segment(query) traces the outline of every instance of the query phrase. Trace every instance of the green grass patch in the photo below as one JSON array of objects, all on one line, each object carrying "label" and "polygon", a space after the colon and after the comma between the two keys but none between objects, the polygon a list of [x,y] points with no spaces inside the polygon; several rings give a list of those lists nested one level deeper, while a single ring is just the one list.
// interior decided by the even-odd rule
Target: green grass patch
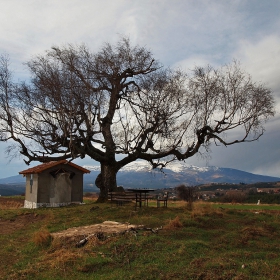
[{"label": "green grass patch", "polygon": [[229,204],[213,203],[213,207],[217,209],[218,208],[232,209],[241,210],[259,211],[266,210],[276,211],[280,211],[280,205],[276,205],[262,204],[259,205],[255,204]]},{"label": "green grass patch", "polygon": [[[157,208],[151,203],[149,207],[135,210],[133,205],[118,206],[111,204],[97,204],[88,199],[87,204],[58,208],[48,208],[32,210],[22,209],[5,209],[0,211],[0,222],[7,227],[1,228],[0,239],[0,270],[2,279],[277,279],[279,274],[280,225],[278,205],[243,205],[200,203],[195,203],[192,211],[188,210],[184,203],[173,203],[171,208]],[[104,238],[93,237],[81,248],[75,247],[76,241],[69,239],[65,241],[56,243],[50,238],[50,234],[73,227],[84,226],[99,223],[107,220],[142,225],[145,229],[126,233],[121,235],[108,235],[104,234]]]}]

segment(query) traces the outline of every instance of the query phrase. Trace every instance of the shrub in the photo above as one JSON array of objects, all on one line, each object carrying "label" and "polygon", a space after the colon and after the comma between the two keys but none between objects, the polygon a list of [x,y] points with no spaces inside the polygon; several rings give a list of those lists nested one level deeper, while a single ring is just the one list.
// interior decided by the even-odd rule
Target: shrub
[{"label": "shrub", "polygon": [[38,246],[49,246],[51,242],[52,239],[50,234],[48,230],[44,229],[43,229],[39,231],[34,234],[33,239],[34,243]]},{"label": "shrub", "polygon": [[165,227],[165,229],[171,229],[182,228],[183,226],[183,225],[180,220],[180,219],[177,215],[175,219],[174,217],[174,219],[169,221],[169,222]]}]

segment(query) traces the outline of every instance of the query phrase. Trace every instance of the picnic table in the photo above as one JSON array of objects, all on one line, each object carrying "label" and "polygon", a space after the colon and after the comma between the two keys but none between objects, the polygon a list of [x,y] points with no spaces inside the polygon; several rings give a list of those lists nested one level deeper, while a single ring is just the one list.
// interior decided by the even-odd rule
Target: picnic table
[{"label": "picnic table", "polygon": [[141,209],[142,205],[142,201],[143,201],[145,206],[148,206],[148,199],[151,197],[147,195],[149,194],[147,193],[155,191],[154,189],[142,188],[129,188],[126,190],[135,194],[135,196],[136,208],[138,205]]}]

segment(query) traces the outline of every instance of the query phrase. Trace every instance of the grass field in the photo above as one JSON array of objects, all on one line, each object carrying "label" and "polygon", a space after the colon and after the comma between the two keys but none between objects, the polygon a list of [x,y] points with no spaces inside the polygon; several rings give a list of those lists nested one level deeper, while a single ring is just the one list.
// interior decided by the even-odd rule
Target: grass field
[{"label": "grass field", "polygon": [[[7,207],[0,207],[0,279],[184,279],[280,279],[279,273],[280,249],[280,206],[196,203],[191,207],[187,207],[185,203],[179,202],[170,203],[168,208],[156,208],[154,203],[150,203],[150,207],[144,207],[135,211],[133,205],[118,206],[107,204],[97,204],[91,200],[86,200],[84,205],[77,205],[59,208],[48,208],[32,210],[18,208],[18,204],[9,203]],[[137,231],[128,232],[118,235],[110,235],[100,232],[94,236],[83,246],[78,249],[75,245],[80,239],[71,239],[52,240],[51,234],[69,228],[100,223],[107,220],[141,225],[145,227]]]}]

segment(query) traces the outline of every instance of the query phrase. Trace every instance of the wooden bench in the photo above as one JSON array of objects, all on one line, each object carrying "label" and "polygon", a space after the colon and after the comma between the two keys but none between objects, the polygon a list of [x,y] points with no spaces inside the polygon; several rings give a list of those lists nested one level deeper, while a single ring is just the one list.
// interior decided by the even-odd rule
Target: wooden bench
[{"label": "wooden bench", "polygon": [[124,192],[108,192],[108,200],[112,202],[111,203],[115,202],[118,206],[121,206],[127,203],[135,201],[136,198],[135,193],[126,191]]},{"label": "wooden bench", "polygon": [[148,206],[148,200],[152,198],[152,197],[146,194],[141,194],[134,191],[129,191],[125,190],[127,191],[117,192],[108,192],[108,200],[112,202],[111,203],[115,202],[118,206],[121,206],[125,204],[125,203],[134,202],[135,202],[135,208],[140,207],[144,204],[146,206]]},{"label": "wooden bench", "polygon": [[167,207],[168,197],[168,192],[165,192],[163,196],[159,196],[157,199],[157,207],[160,207],[160,203],[163,202],[163,207]]}]

